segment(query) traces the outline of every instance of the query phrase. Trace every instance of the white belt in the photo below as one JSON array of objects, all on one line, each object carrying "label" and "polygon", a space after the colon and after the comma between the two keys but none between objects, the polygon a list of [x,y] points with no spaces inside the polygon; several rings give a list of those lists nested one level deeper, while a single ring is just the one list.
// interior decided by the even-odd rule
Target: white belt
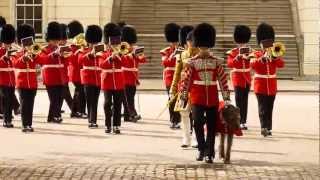
[{"label": "white belt", "polygon": [[0,72],[9,72],[14,71],[14,68],[0,68]]},{"label": "white belt", "polygon": [[230,72],[250,72],[251,69],[250,68],[246,69],[242,69],[232,68],[234,69]]},{"label": "white belt", "polygon": [[137,72],[139,70],[136,68],[130,68],[122,67],[122,70],[127,71]]},{"label": "white belt", "polygon": [[24,73],[31,72],[36,72],[36,69],[15,69],[15,72],[20,73],[26,72]]},{"label": "white belt", "polygon": [[198,85],[211,85],[212,86],[217,85],[216,81],[201,81],[195,80],[193,83],[193,84]]},{"label": "white belt", "polygon": [[87,70],[91,70],[95,71],[102,70],[98,67],[94,66],[83,66],[83,69]]},{"label": "white belt", "polygon": [[123,72],[123,70],[121,69],[110,69],[106,70],[102,70],[103,73],[110,73],[119,72]]},{"label": "white belt", "polygon": [[276,78],[276,74],[272,75],[267,75],[255,74],[254,77],[257,78],[268,78],[266,79],[272,78]]},{"label": "white belt", "polygon": [[42,67],[43,69],[50,68],[62,68],[65,66],[62,64],[46,64],[48,65],[43,65]]},{"label": "white belt", "polygon": [[168,71],[175,71],[175,67],[167,67],[163,70]]}]

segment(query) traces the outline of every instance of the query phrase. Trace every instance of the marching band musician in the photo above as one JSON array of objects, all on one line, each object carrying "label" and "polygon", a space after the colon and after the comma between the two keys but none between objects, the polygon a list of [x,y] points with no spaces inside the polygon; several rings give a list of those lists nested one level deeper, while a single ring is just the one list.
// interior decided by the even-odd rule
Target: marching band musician
[{"label": "marching band musician", "polygon": [[[263,23],[258,26],[256,32],[257,42],[261,49],[252,53],[251,64],[252,69],[255,71],[254,80],[254,91],[256,95],[258,102],[259,117],[261,124],[261,133],[264,137],[268,136],[272,136],[272,113],[275,99],[277,91],[277,85],[276,72],[278,68],[284,68],[284,62],[282,56],[273,55],[273,54],[270,50],[274,47],[275,33],[273,28],[270,24]],[[280,47],[276,47],[274,51],[282,51]]]},{"label": "marching band musician", "polygon": [[[71,112],[70,117],[79,117],[81,116],[75,113],[77,112],[73,112],[73,100],[70,91],[68,83],[69,83],[68,70],[69,59],[72,57],[73,52],[71,51],[69,57],[64,59],[63,78],[64,87],[63,88],[63,99],[60,105],[60,110],[62,109],[63,101],[65,100]],[[65,24],[60,24],[61,28],[61,33],[62,33],[59,45],[62,46],[68,45],[67,44],[67,25]]]},{"label": "marching band musician", "polygon": [[135,54],[135,50],[139,47],[135,45],[137,41],[137,36],[135,28],[132,26],[127,25],[122,28],[122,40],[123,42],[127,42],[130,46],[128,51],[129,51],[127,55],[122,56],[123,68],[122,66],[124,76],[125,90],[125,97],[123,101],[125,105],[124,104],[125,110],[125,115],[124,119],[125,121],[129,121],[136,122],[141,119],[141,116],[137,114],[137,112],[135,108],[135,101],[136,89],[139,84],[140,84],[139,79],[139,64],[141,63],[145,63],[146,59],[143,53],[143,52]]},{"label": "marching band musician", "polygon": [[[169,46],[161,50],[160,53],[162,57],[162,65],[164,68],[163,74],[163,78],[167,91],[167,92],[170,97],[170,91],[169,93],[172,84],[173,78],[176,62],[175,52],[178,47],[179,36],[179,32],[180,26],[174,23],[170,23],[165,26],[164,31],[166,39],[170,44]],[[180,113],[174,111],[174,102],[169,105],[170,120],[171,124],[170,128],[175,129],[179,129],[180,127],[179,122],[180,124]]]},{"label": "marching band musician", "polygon": [[251,84],[250,63],[249,54],[252,49],[248,46],[251,36],[251,29],[247,26],[241,25],[237,25],[234,30],[234,42],[237,43],[237,47],[227,52],[228,59],[227,60],[227,64],[229,68],[232,68],[231,73],[231,77],[232,83],[234,87],[235,95],[236,106],[240,109],[240,126],[242,130],[247,130],[247,126],[246,124],[247,120],[248,102],[248,97],[250,89]]},{"label": "marching band musician", "polygon": [[101,42],[102,38],[102,30],[99,26],[95,25],[89,25],[86,30],[85,35],[85,39],[88,44],[88,47],[82,49],[79,53],[78,58],[80,70],[81,80],[82,85],[84,86],[84,90],[87,103],[88,113],[88,118],[89,128],[98,128],[97,121],[97,111],[98,101],[100,93],[101,76],[101,71],[99,67],[99,58],[100,54],[96,54],[94,47]]},{"label": "marching band musician", "polygon": [[[201,162],[206,156],[205,163],[213,163],[213,159],[215,155],[214,149],[215,139],[215,126],[217,118],[218,107],[219,103],[217,83],[218,80],[224,101],[228,104],[230,100],[227,80],[227,76],[222,65],[222,61],[210,53],[209,49],[215,46],[216,32],[214,27],[206,23],[201,24],[197,25],[193,32],[193,43],[194,47],[199,48],[200,52],[195,56],[189,60],[183,73],[184,73],[180,90],[182,94],[178,100],[181,107],[185,107],[188,100],[188,92],[190,92],[190,100],[192,112],[192,117],[194,121],[194,126],[198,143],[198,148],[199,154],[196,160]],[[204,137],[204,124],[207,128],[207,138]]]},{"label": "marching band musician", "polygon": [[[23,24],[17,27],[17,38],[18,44],[23,48],[15,54],[14,58],[13,65],[15,69],[16,76],[16,87],[18,90],[20,96],[21,108],[22,132],[32,132],[35,130],[32,128],[33,114],[34,102],[37,90],[37,81],[36,64],[37,66],[36,57],[37,54],[33,54],[32,49],[31,49],[33,44],[26,44],[22,42],[29,38],[34,44],[35,33],[34,28],[27,24]],[[38,51],[41,52],[40,48]]]},{"label": "marching band musician", "polygon": [[[4,118],[3,117],[3,101],[1,95],[0,97],[0,119]],[[6,21],[4,17],[0,16],[0,35],[1,33],[2,28],[6,23]],[[3,43],[1,41],[1,34],[0,36],[0,48],[2,48]]]},{"label": "marching band musician", "polygon": [[63,100],[63,92],[64,80],[63,76],[64,66],[64,58],[63,58],[60,50],[59,45],[61,38],[62,33],[61,32],[61,25],[57,22],[54,21],[49,23],[47,27],[46,38],[48,45],[42,49],[42,51],[38,57],[38,61],[42,68],[42,73],[43,83],[46,87],[49,98],[50,103],[48,117],[46,122],[53,123],[61,123],[63,120],[61,116],[61,110],[60,105]]},{"label": "marching band musician", "polygon": [[[195,55],[196,55],[197,51],[196,49],[192,47],[192,34],[193,26],[186,25],[188,26],[183,26],[180,30],[179,35],[179,39],[180,47],[181,45],[184,49],[184,50],[181,55],[179,54],[175,57],[177,58],[175,72],[174,71],[173,81],[170,90],[170,97],[171,95],[170,101],[178,97],[178,86],[179,86],[182,75],[182,70],[183,70],[185,66],[187,61]],[[192,130],[191,123],[192,121],[190,105],[185,109],[180,109],[178,111],[175,107],[175,111],[179,112],[181,116],[182,134],[182,143],[181,147],[186,148],[190,146],[191,144],[191,134]]]},{"label": "marching band musician", "polygon": [[[124,93],[124,82],[122,66],[121,56],[119,52],[120,50],[119,46],[121,41],[121,34],[120,27],[113,23],[109,23],[104,26],[104,32],[105,44],[107,44],[107,49],[104,53],[104,57],[100,57],[101,79],[101,87],[104,92],[105,102],[104,101],[105,121],[106,128],[104,133],[111,133],[112,131],[116,134],[120,134],[121,118],[121,107],[123,99]],[[113,104],[113,110],[111,107]]]},{"label": "marching band musician", "polygon": [[12,123],[12,118],[13,104],[15,93],[15,78],[13,66],[13,59],[12,54],[13,56],[14,51],[12,48],[12,43],[14,43],[16,34],[14,28],[11,24],[7,24],[2,27],[1,34],[1,40],[0,40],[3,44],[0,50],[0,95],[2,99],[3,102],[4,120],[3,126],[7,128],[13,128],[14,126]]},{"label": "marching band musician", "polygon": [[[69,81],[72,82],[75,87],[73,99],[72,112],[71,117],[79,117],[87,118],[86,109],[86,102],[83,85],[81,84],[80,71],[78,60],[78,57],[80,50],[86,46],[86,43],[84,39],[84,29],[82,25],[79,21],[73,20],[68,25],[68,38],[73,40],[79,38],[78,42],[72,42],[71,47],[72,52],[73,52],[72,56],[69,57],[68,62],[69,62],[68,71]],[[78,43],[80,44],[75,44]]]}]

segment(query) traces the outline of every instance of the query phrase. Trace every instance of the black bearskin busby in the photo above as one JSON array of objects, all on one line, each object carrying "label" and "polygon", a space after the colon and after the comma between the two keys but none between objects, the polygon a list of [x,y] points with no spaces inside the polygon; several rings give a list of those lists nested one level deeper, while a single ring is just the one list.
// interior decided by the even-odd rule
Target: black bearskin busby
[{"label": "black bearskin busby", "polygon": [[59,23],[55,21],[51,22],[50,22],[47,27],[46,37],[46,41],[55,40],[60,40],[61,38],[61,27]]},{"label": "black bearskin busby", "polygon": [[109,42],[109,38],[112,37],[117,36],[121,36],[121,29],[117,24],[113,23],[109,23],[105,25],[104,28],[104,34],[105,42],[107,43]]},{"label": "black bearskin busby", "polygon": [[28,38],[26,37],[31,37],[35,38],[35,31],[33,27],[31,25],[27,24],[21,24],[23,25],[19,25],[17,29],[17,40],[19,44],[21,43],[21,39]]},{"label": "black bearskin busby", "polygon": [[10,44],[14,42],[15,41],[16,31],[15,33],[15,29],[11,24],[7,24],[3,26],[1,32],[1,38],[0,42],[7,44]]},{"label": "black bearskin busby", "polygon": [[215,28],[211,25],[207,23],[202,23],[198,25],[197,25],[193,31],[193,46],[196,47],[204,47],[211,48],[215,46],[216,32]]},{"label": "black bearskin busby", "polygon": [[180,26],[175,23],[169,23],[168,25],[167,23],[164,29],[165,37],[168,43],[169,42],[173,43],[175,42],[179,42],[179,34]]},{"label": "black bearskin busby", "polygon": [[0,16],[0,28],[4,26],[6,23],[6,21],[4,17]]},{"label": "black bearskin busby", "polygon": [[132,26],[127,25],[123,27],[122,31],[122,35],[121,40],[130,44],[135,44],[137,41],[137,36],[135,28]]},{"label": "black bearskin busby", "polygon": [[65,40],[69,38],[67,36],[68,32],[68,28],[67,25],[62,23],[61,25],[60,23],[61,33],[61,40]]},{"label": "black bearskin busby", "polygon": [[270,39],[274,41],[275,39],[275,33],[273,27],[270,25],[265,23],[261,23],[257,28],[256,32],[257,42],[259,45],[263,39],[264,40]]},{"label": "black bearskin busby", "polygon": [[187,34],[186,41],[191,41],[192,43],[193,35],[193,30]]},{"label": "black bearskin busby", "polygon": [[78,34],[83,33],[84,33],[84,29],[82,24],[78,21],[76,20],[71,21],[68,25],[68,38],[71,39],[78,35]]},{"label": "black bearskin busby", "polygon": [[184,26],[180,29],[179,36],[179,42],[181,46],[184,46],[186,43],[187,39],[187,35],[193,30],[193,26],[187,25],[185,26]]},{"label": "black bearskin busby", "polygon": [[237,43],[241,44],[248,43],[250,41],[251,35],[251,31],[249,27],[244,25],[237,25],[234,30],[234,35],[233,33],[234,41]]},{"label": "black bearskin busby", "polygon": [[89,25],[87,28],[85,35],[85,40],[89,43],[93,44],[100,43],[102,39],[102,30],[100,26],[96,25]]}]

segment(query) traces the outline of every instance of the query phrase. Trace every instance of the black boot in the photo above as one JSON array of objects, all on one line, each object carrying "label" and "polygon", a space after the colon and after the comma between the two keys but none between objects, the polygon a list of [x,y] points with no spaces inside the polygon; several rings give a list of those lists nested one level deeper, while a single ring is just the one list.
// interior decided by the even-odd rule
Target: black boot
[{"label": "black boot", "polygon": [[120,134],[120,130],[118,126],[115,126],[113,130],[114,133],[116,134]]},{"label": "black boot", "polygon": [[212,156],[206,156],[205,161],[207,163],[212,164],[213,163],[213,159]]},{"label": "black boot", "polygon": [[112,130],[111,131],[111,127],[107,127],[105,130],[105,133],[110,134]]},{"label": "black boot", "polygon": [[200,151],[199,150],[198,157],[195,159],[198,161],[203,161],[204,157],[204,152]]},{"label": "black boot", "polygon": [[28,133],[28,129],[25,125],[22,129],[22,132],[26,133],[27,131]]}]

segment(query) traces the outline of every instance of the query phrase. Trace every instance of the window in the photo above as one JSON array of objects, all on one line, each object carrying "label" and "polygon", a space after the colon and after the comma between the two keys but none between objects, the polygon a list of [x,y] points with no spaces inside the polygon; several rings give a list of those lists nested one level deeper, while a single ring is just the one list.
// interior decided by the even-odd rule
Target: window
[{"label": "window", "polygon": [[31,25],[34,27],[37,39],[38,38],[42,38],[42,0],[16,0],[16,22],[17,26],[21,24],[26,23]]}]

